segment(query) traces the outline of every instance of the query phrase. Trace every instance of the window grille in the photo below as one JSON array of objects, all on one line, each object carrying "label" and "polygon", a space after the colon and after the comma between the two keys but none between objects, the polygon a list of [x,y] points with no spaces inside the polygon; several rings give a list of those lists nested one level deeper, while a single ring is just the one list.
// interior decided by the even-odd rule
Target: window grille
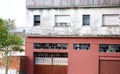
[{"label": "window grille", "polygon": [[34,43],[34,48],[37,49],[61,49],[66,50],[68,45],[67,43]]},{"label": "window grille", "polygon": [[120,52],[120,44],[100,44],[99,47],[99,52]]},{"label": "window grille", "polygon": [[34,54],[35,60],[35,64],[37,64],[44,65],[42,64],[49,65],[68,65],[68,54],[66,53],[36,53]]},{"label": "window grille", "polygon": [[90,49],[90,44],[73,44],[73,49],[78,50],[86,50]]}]

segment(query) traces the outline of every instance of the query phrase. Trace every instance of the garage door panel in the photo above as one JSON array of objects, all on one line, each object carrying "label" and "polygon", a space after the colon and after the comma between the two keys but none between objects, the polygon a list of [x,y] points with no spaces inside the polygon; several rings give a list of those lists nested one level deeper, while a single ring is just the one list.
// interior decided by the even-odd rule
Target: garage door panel
[{"label": "garage door panel", "polygon": [[53,74],[67,74],[67,66],[57,65],[53,65]]},{"label": "garage door panel", "polygon": [[49,65],[37,65],[33,66],[35,67],[35,74],[52,74],[51,71],[52,71],[52,67]]},{"label": "garage door panel", "polygon": [[53,65],[37,65],[33,66],[35,67],[35,74],[67,74],[67,66]]},{"label": "garage door panel", "polygon": [[101,60],[100,63],[100,74],[120,74],[120,61],[118,60]]}]

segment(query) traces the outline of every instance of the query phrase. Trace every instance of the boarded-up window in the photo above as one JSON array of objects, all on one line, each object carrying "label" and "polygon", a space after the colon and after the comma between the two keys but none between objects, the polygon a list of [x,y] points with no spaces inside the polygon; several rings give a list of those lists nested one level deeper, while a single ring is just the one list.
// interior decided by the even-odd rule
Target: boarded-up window
[{"label": "boarded-up window", "polygon": [[119,14],[105,14],[107,15],[103,15],[103,25],[119,25],[120,23]]},{"label": "boarded-up window", "polygon": [[70,26],[69,22],[70,24],[70,16],[68,15],[56,15],[55,18],[55,26],[60,27],[66,27]]}]

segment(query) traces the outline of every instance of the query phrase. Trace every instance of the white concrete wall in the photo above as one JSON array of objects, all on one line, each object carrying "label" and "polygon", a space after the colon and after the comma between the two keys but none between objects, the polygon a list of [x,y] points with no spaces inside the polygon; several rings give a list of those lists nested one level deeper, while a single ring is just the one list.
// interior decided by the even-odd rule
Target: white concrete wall
[{"label": "white concrete wall", "polygon": [[[73,8],[69,9],[27,9],[27,25],[28,27],[32,27],[28,33],[28,35],[54,35],[52,36],[57,35],[71,35],[86,36],[90,36],[107,35],[115,35],[119,36],[120,34],[120,16],[119,16],[118,15],[119,21],[118,20],[119,24],[118,26],[101,26],[103,25],[103,21],[102,16],[105,14],[118,14],[120,15],[120,11],[120,7],[118,8],[81,8],[71,9]],[[70,17],[70,27],[55,27],[55,15],[69,15]],[[87,14],[90,15],[90,26],[82,26],[82,16]],[[33,16],[36,15],[40,15],[41,17],[41,24],[38,26],[33,26]]]}]

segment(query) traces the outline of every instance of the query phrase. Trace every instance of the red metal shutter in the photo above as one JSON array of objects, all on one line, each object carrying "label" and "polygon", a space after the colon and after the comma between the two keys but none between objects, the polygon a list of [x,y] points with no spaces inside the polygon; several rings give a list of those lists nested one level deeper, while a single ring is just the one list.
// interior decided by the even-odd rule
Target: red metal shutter
[{"label": "red metal shutter", "polygon": [[120,60],[101,60],[100,63],[100,74],[120,74]]}]

